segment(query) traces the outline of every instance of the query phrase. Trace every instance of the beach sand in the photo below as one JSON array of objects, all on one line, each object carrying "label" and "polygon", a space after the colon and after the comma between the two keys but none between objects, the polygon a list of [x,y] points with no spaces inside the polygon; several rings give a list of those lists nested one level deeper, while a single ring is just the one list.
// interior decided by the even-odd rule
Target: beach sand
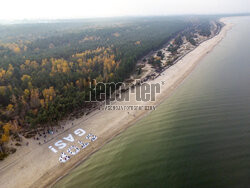
[{"label": "beach sand", "polygon": [[[113,111],[97,110],[86,117],[84,117],[74,120],[74,127],[66,130],[48,142],[42,145],[38,145],[35,141],[29,139],[29,146],[24,146],[15,153],[0,163],[0,186],[6,188],[13,188],[20,187],[24,188],[29,187],[49,187],[59,179],[66,174],[112,139],[151,111],[139,110],[129,111],[117,110]],[[126,102],[126,105],[158,105],[169,96],[172,92],[192,71],[204,56],[210,52],[225,36],[227,32],[232,26],[226,17],[220,20],[226,24],[218,35],[204,42],[192,51],[186,55],[174,65],[165,71],[160,76],[153,80],[148,81],[148,83],[160,83],[165,82],[164,86],[161,83],[161,93],[157,95],[157,100],[154,102],[138,102],[131,98],[130,102]],[[88,133],[92,133],[98,136],[98,138],[95,142],[91,142],[89,146],[74,156],[66,163],[59,163],[58,159],[61,152],[67,150],[65,149],[54,154],[48,147],[53,146],[55,142],[73,133],[78,128],[82,128]],[[115,105],[124,105],[124,102],[116,102]],[[76,140],[69,145],[78,145]],[[69,120],[68,127],[72,124]]]}]

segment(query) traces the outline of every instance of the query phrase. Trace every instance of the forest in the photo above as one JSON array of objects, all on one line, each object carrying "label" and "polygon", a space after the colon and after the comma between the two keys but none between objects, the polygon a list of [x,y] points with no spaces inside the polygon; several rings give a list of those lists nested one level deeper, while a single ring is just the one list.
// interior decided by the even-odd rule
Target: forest
[{"label": "forest", "polygon": [[[72,20],[61,20],[45,23],[30,23],[20,24],[0,25],[0,140],[1,145],[9,141],[10,136],[24,129],[31,129],[48,124],[53,125],[73,111],[86,107],[85,99],[87,94],[86,90],[91,82],[114,82],[123,81],[131,75],[135,69],[137,61],[152,50],[156,50],[180,32],[193,27],[199,28],[202,35],[206,36],[210,33],[209,24],[210,20],[215,18],[204,17],[180,16],[173,17],[153,17],[104,19]],[[182,43],[181,38],[177,42]]]}]

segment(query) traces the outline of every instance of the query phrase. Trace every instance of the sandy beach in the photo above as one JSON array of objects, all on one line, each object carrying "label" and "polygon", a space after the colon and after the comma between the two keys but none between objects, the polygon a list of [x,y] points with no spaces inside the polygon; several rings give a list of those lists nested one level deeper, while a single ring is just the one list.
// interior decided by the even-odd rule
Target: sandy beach
[{"label": "sandy beach", "polygon": [[[66,122],[66,127],[70,127],[73,123],[73,127],[67,129],[53,138],[45,144],[40,145],[39,146],[35,140],[29,140],[29,146],[23,146],[15,153],[0,163],[0,183],[1,187],[8,188],[20,187],[25,188],[32,187],[50,187],[59,179],[65,175],[79,164],[88,158],[92,154],[98,150],[104,145],[137,121],[151,111],[147,110],[111,110],[96,110],[89,115],[70,121]],[[157,95],[156,101],[148,102],[138,102],[132,96],[130,102],[116,102],[115,105],[140,105],[144,106],[149,105],[158,105],[169,96],[194,69],[204,56],[213,50],[213,49],[226,35],[227,31],[231,29],[232,25],[228,18],[224,18],[219,21],[226,23],[218,35],[202,43],[196,48],[181,59],[175,64],[163,72],[160,76],[153,80],[147,82],[151,84],[161,83],[161,93]],[[92,133],[98,136],[97,140],[93,142],[90,142],[89,146],[82,150],[76,155],[72,156],[70,160],[65,163],[60,163],[58,160],[62,152],[66,152],[67,148],[72,145],[79,145],[78,140],[84,140],[88,133]],[[55,145],[56,142],[64,138],[68,138],[69,134],[74,138],[69,141],[64,141],[68,146],[60,150]],[[87,133],[81,137],[78,133],[74,132],[78,129],[83,129]],[[52,146],[57,149],[57,153],[52,152],[49,146]]]}]

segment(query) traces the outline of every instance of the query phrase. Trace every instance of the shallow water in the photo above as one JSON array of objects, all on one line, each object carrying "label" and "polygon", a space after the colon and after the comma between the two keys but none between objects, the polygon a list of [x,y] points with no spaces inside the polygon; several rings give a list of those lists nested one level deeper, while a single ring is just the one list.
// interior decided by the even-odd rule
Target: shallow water
[{"label": "shallow water", "polygon": [[206,56],[193,72],[171,96],[152,113],[128,129],[94,154],[86,161],[57,183],[54,187],[79,188],[79,187],[92,188],[98,187],[105,188],[118,188],[141,187],[145,188],[176,187],[193,187],[197,188],[204,187],[218,188],[243,187],[250,187],[250,50],[250,40],[249,36],[250,30],[250,17],[232,18],[231,21],[236,25],[227,34],[225,38],[211,53]]}]

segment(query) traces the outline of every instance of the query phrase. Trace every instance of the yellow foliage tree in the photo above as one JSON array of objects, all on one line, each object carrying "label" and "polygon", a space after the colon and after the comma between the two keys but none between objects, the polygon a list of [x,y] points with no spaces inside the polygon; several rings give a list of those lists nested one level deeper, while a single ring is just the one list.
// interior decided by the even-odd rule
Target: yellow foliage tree
[{"label": "yellow foliage tree", "polygon": [[13,104],[9,104],[6,108],[7,111],[12,112],[14,111],[14,105]]},{"label": "yellow foliage tree", "polygon": [[27,81],[31,80],[31,77],[29,75],[23,75],[21,78],[22,81],[25,82],[23,81]]},{"label": "yellow foliage tree", "polygon": [[42,92],[44,99],[44,106],[47,108],[49,104],[49,102],[51,102],[54,98],[56,95],[56,91],[55,93],[54,87],[50,87],[49,89],[44,89]]},{"label": "yellow foliage tree", "polygon": [[6,123],[3,127],[4,132],[1,138],[1,142],[8,142],[9,140],[9,131],[11,128],[11,124],[10,123]]}]

